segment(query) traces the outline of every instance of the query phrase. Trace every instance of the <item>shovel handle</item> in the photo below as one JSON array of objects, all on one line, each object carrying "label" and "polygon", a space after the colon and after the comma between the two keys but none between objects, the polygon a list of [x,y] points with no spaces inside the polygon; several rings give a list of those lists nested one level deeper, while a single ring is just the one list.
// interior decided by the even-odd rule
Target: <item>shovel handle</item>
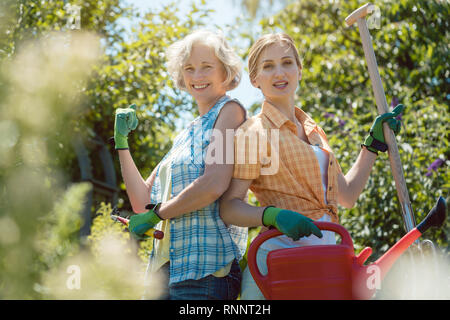
[{"label": "shovel handle", "polygon": [[446,203],[445,199],[441,196],[438,200],[436,204],[430,211],[426,217],[424,219],[417,227],[417,228],[420,232],[422,234],[428,229],[431,227],[438,227],[442,226],[446,216]]}]

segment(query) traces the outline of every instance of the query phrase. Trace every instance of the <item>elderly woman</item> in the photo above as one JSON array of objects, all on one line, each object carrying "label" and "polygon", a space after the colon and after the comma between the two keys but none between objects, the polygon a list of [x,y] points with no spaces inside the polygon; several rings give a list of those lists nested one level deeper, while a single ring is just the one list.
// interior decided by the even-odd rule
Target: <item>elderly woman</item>
[{"label": "elderly woman", "polygon": [[189,93],[197,104],[200,116],[193,120],[175,139],[172,147],[146,180],[142,178],[128,149],[127,134],[136,127],[137,123],[134,106],[116,111],[115,136],[116,148],[119,154],[121,169],[127,192],[134,212],[138,214],[131,217],[129,227],[132,234],[141,239],[149,228],[155,227],[165,232],[164,240],[155,240],[147,271],[147,276],[157,273],[167,275],[167,285],[164,299],[236,299],[240,289],[241,275],[238,262],[246,247],[247,229],[224,225],[219,215],[219,198],[227,189],[233,173],[232,161],[228,165],[226,159],[233,158],[233,137],[226,134],[226,129],[236,129],[246,119],[246,111],[236,99],[232,99],[225,94],[239,84],[241,75],[241,61],[221,35],[205,30],[200,30],[171,45],[167,51],[168,69],[178,88]]}]

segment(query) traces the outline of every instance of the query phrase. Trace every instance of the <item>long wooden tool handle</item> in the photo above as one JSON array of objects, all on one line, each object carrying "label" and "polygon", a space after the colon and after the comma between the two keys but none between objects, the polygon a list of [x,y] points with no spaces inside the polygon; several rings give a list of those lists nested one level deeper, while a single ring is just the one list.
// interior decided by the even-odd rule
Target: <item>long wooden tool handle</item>
[{"label": "long wooden tool handle", "polygon": [[[359,16],[356,20],[359,30],[364,52],[375,97],[378,113],[381,114],[389,112],[385,94],[379,73],[375,55],[373,48],[369,31],[364,17],[372,10],[367,10],[372,4],[369,3],[352,13],[349,17],[359,14]],[[400,157],[394,133],[389,127],[387,123],[384,123],[383,130],[386,143],[388,146],[388,152],[391,168],[395,183],[399,200],[401,204],[405,227],[408,232],[415,227],[415,221],[407,188],[406,182],[404,176]],[[350,25],[351,19],[346,18],[346,22]],[[365,7],[366,10],[360,10]]]}]

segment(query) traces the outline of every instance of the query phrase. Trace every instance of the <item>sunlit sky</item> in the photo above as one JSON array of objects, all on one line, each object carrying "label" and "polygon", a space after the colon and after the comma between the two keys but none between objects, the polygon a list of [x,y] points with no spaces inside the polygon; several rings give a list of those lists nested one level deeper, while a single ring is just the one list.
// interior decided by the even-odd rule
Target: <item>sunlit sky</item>
[{"label": "sunlit sky", "polygon": [[[206,27],[212,30],[216,29],[218,25],[222,29],[226,29],[226,26],[234,23],[236,18],[240,15],[244,15],[247,13],[242,9],[240,0],[207,0],[206,3],[207,8],[215,10],[212,14],[212,19],[210,19],[210,24],[207,23]],[[240,85],[235,89],[227,93],[233,98],[237,98],[248,109],[253,103],[262,101],[262,95],[259,90],[253,87],[250,82],[247,73],[244,68]],[[141,12],[145,12],[151,10],[159,11],[164,5],[172,2],[172,0],[126,0],[126,3],[134,6]],[[179,12],[181,13],[189,11],[192,3],[200,4],[201,0],[178,0]],[[280,6],[274,1],[274,5],[270,9],[265,11],[265,14],[273,13],[279,10]]]}]

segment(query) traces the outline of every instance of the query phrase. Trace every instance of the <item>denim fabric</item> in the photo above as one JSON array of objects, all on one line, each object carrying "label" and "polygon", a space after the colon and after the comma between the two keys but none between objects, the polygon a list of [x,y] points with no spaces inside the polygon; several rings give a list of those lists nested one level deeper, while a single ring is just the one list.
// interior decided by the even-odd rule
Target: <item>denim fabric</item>
[{"label": "denim fabric", "polygon": [[[242,277],[240,267],[236,260],[234,260],[231,267],[229,274],[223,277],[216,277],[212,275],[207,276],[198,280],[192,280],[192,279],[170,284],[169,285],[167,280],[167,286],[165,289],[165,295],[160,299],[169,300],[236,300],[240,291],[240,286]],[[166,274],[166,278],[168,279],[169,267],[169,263],[166,263],[159,271]]]},{"label": "denim fabric", "polygon": [[[169,283],[171,284],[191,279],[198,280],[223,268],[235,259],[239,260],[245,253],[247,242],[247,228],[239,227],[225,224],[219,216],[219,198],[205,207],[170,219],[170,274]],[[171,185],[170,198],[174,198],[198,178],[203,175],[206,165],[205,159],[214,129],[215,123],[221,110],[228,102],[232,101],[241,104],[236,100],[224,95],[206,114],[195,119],[183,130],[175,138],[172,148],[162,161],[167,157],[171,157]],[[157,203],[162,201],[162,194],[158,168],[151,192],[151,203]],[[151,252],[148,271],[153,270],[151,266],[155,251]],[[156,229],[160,229],[163,222],[156,226]]]}]

